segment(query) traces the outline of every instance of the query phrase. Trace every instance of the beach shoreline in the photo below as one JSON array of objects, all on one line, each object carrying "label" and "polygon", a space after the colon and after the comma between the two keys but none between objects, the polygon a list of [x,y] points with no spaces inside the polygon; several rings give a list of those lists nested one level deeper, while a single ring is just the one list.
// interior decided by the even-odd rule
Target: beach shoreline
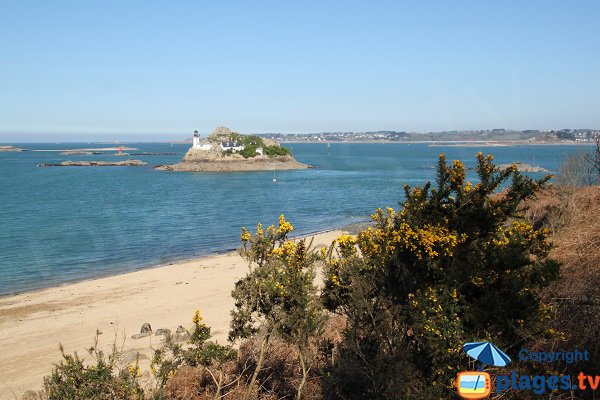
[{"label": "beach shoreline", "polygon": [[[160,261],[148,262],[139,264],[127,265],[122,266],[121,270],[106,271],[90,276],[85,276],[77,278],[70,278],[60,281],[53,281],[46,285],[41,285],[8,292],[0,293],[0,302],[7,298],[24,294],[33,294],[48,289],[57,288],[70,285],[99,279],[119,276],[141,271],[167,267],[176,264],[198,261],[205,258],[227,254],[236,252],[240,246],[233,246],[217,250],[190,256],[169,256]],[[324,234],[331,232],[345,232],[352,228],[353,226],[369,222],[371,218],[365,217],[364,220],[360,220],[346,225],[335,227],[322,229],[289,237],[295,239],[307,238]]]},{"label": "beach shoreline", "polygon": [[[234,304],[230,295],[236,281],[247,273],[247,264],[234,250],[178,262],[144,268],[136,271],[96,278],[0,297],[0,330],[4,333],[0,338],[0,400],[18,398],[24,391],[41,389],[43,376],[50,374],[53,364],[60,361],[59,343],[63,345],[66,353],[75,352],[89,360],[85,350],[94,344],[95,331],[100,331],[98,347],[108,352],[114,343],[122,344],[126,362],[137,353],[141,354],[140,365],[147,378],[153,348],[159,346],[163,336],[151,335],[137,340],[130,337],[139,332],[143,323],[150,323],[154,331],[167,328],[174,332],[180,325],[190,329],[192,314],[199,308],[207,324],[212,327],[213,339],[223,344],[227,338],[230,314]],[[314,238],[313,245],[317,247],[328,246],[343,230],[328,230],[301,237]]]}]

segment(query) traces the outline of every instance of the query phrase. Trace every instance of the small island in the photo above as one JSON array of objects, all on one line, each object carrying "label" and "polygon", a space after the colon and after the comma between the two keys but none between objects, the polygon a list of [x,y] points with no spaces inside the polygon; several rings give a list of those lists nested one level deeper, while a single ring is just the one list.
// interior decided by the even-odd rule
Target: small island
[{"label": "small island", "polygon": [[25,151],[27,150],[18,147],[12,146],[0,146],[0,152],[20,152]]},{"label": "small island", "polygon": [[544,168],[537,166],[533,166],[525,163],[519,162],[515,162],[513,163],[505,164],[501,164],[497,166],[497,170],[503,171],[511,167],[516,168],[517,171],[520,172],[537,173],[535,172],[548,172],[548,170]]},{"label": "small island", "polygon": [[281,170],[304,169],[310,168],[310,166],[296,161],[289,150],[273,140],[253,135],[242,135],[224,127],[218,127],[203,141],[196,130],[194,134],[192,146],[184,156],[180,163],[169,165],[161,165],[154,168],[158,170],[185,172],[224,172],[270,170]]},{"label": "small island", "polygon": [[76,167],[99,166],[145,166],[148,164],[140,160],[132,159],[122,161],[64,161],[60,163],[42,163],[36,165],[39,167]]}]

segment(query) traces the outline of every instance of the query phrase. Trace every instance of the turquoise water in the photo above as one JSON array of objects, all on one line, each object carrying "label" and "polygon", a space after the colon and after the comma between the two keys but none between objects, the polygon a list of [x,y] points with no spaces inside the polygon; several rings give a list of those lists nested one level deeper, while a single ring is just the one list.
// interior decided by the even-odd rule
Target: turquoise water
[{"label": "turquoise water", "polygon": [[[403,184],[417,185],[434,178],[437,154],[445,152],[449,160],[459,158],[472,167],[477,151],[493,153],[499,163],[522,161],[556,171],[561,158],[580,149],[575,146],[526,146],[487,148],[431,147],[425,144],[351,144],[333,143],[328,148],[326,144],[290,144],[297,160],[319,167],[310,170],[230,173],[179,173],[155,171],[150,167],[69,167],[37,168],[38,163],[55,163],[67,160],[108,160],[116,158],[108,155],[69,156],[54,152],[0,153],[0,294],[29,290],[98,276],[123,272],[235,248],[239,245],[240,226],[254,227],[258,222],[272,224],[282,212],[294,225],[299,235],[362,221],[377,207],[396,206],[401,197]],[[151,165],[177,162],[190,146],[149,143],[127,144],[147,152],[176,152],[176,156],[138,156]],[[27,149],[61,149],[107,145],[72,144],[22,144]]]}]

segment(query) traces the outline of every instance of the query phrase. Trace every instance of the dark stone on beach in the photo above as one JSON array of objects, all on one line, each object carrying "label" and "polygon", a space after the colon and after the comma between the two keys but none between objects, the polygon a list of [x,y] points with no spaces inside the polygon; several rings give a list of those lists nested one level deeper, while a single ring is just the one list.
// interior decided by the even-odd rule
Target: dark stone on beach
[{"label": "dark stone on beach", "polygon": [[189,339],[190,338],[190,334],[186,328],[181,325],[176,329],[175,339],[179,341],[184,341]]},{"label": "dark stone on beach", "polygon": [[140,333],[151,333],[152,331],[151,325],[148,323],[144,323],[141,328]]},{"label": "dark stone on beach", "polygon": [[155,334],[157,336],[166,336],[171,334],[171,330],[166,328],[158,328]]},{"label": "dark stone on beach", "polygon": [[143,333],[135,334],[130,337],[133,339],[140,339],[144,337],[150,336],[151,334],[151,332],[145,332]]}]

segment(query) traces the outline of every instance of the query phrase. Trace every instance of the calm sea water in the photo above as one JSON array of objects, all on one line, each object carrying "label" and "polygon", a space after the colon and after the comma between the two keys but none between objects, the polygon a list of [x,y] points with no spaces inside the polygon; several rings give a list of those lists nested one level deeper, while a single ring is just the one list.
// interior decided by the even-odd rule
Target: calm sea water
[{"label": "calm sea water", "polygon": [[[479,151],[494,154],[498,163],[520,161],[541,166],[555,172],[562,157],[581,149],[575,146],[522,146],[489,148],[433,147],[420,144],[289,144],[298,160],[319,167],[311,170],[228,173],[179,173],[153,171],[151,165],[177,162],[190,146],[149,143],[128,144],[147,152],[176,152],[174,156],[136,156],[149,163],[149,167],[101,167],[37,168],[38,163],[55,163],[67,160],[115,160],[111,155],[71,156],[53,152],[0,153],[0,295],[50,286],[66,282],[121,272],[227,250],[238,246],[240,227],[275,223],[282,212],[296,227],[295,233],[303,234],[363,221],[376,207],[395,206],[401,198],[403,184],[417,185],[434,178],[437,155],[443,151],[449,159],[462,159],[468,167],[474,165],[474,155]],[[61,149],[107,145],[71,144],[22,144],[27,149]]]}]

